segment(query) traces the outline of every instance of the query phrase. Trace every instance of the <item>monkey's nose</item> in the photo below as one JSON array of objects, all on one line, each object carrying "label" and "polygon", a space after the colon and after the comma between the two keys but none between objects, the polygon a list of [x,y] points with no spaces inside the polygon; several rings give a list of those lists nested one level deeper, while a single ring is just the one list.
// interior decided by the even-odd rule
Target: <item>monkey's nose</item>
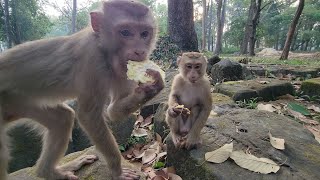
[{"label": "monkey's nose", "polygon": [[141,56],[145,54],[145,51],[141,50],[135,50],[135,54],[138,56]]}]

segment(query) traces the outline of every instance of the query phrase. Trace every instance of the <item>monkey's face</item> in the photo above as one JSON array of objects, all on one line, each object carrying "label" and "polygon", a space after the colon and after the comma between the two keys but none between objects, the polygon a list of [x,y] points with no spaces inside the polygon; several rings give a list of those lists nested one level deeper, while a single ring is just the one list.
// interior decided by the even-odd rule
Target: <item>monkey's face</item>
[{"label": "monkey's face", "polygon": [[202,55],[200,56],[194,56],[194,52],[192,55],[192,56],[188,54],[184,55],[181,56],[183,57],[178,57],[178,58],[177,62],[179,67],[179,70],[183,77],[185,79],[191,83],[195,83],[204,76],[206,68],[206,60]]},{"label": "monkey's face", "polygon": [[201,63],[189,62],[191,63],[187,63],[181,68],[185,68],[184,69],[185,78],[191,83],[194,83],[198,81],[202,76],[201,69],[202,71],[202,65]]},{"label": "monkey's face", "polygon": [[114,28],[114,30],[113,34],[115,35],[114,38],[117,39],[118,52],[122,52],[119,55],[121,60],[124,61],[132,60],[133,61],[141,61],[146,60],[153,47],[152,43],[154,40],[154,32],[153,27],[147,24],[144,24],[132,22],[128,23],[122,24]]}]

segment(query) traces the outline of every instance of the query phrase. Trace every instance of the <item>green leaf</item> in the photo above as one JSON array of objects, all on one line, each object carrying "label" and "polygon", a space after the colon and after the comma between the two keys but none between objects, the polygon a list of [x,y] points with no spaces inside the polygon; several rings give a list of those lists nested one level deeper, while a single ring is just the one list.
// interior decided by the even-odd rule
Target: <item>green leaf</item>
[{"label": "green leaf", "polygon": [[119,145],[118,147],[121,152],[124,152],[125,150],[125,149],[124,145]]},{"label": "green leaf", "polygon": [[292,110],[300,113],[306,116],[307,116],[311,115],[309,111],[302,105],[295,103],[291,102],[289,103],[288,104],[288,108]]},{"label": "green leaf", "polygon": [[159,161],[157,162],[156,162],[153,168],[157,169],[162,168],[165,166],[165,163]]}]

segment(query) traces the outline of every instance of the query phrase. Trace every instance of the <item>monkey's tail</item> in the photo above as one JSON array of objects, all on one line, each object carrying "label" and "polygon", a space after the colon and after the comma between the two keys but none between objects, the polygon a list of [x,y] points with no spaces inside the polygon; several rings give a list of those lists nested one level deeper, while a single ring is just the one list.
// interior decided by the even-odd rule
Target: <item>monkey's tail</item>
[{"label": "monkey's tail", "polygon": [[1,99],[0,100],[0,179],[2,180],[6,180],[7,178],[7,171],[9,155],[6,143],[5,123],[4,120],[2,110],[2,106]]}]

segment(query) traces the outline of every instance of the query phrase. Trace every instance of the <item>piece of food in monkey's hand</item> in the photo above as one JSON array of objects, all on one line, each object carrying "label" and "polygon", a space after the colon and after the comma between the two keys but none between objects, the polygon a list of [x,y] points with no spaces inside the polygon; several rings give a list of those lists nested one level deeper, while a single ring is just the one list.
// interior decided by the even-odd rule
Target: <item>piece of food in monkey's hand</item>
[{"label": "piece of food in monkey's hand", "polygon": [[175,108],[181,110],[180,114],[181,113],[182,113],[190,115],[191,113],[191,111],[187,108],[184,107],[184,105],[176,105]]},{"label": "piece of food in monkey's hand", "polygon": [[155,81],[153,78],[146,73],[147,69],[151,69],[159,72],[163,80],[165,79],[165,72],[156,64],[152,61],[148,60],[142,61],[141,62],[133,61],[129,60],[127,66],[127,75],[128,79],[136,81],[136,82],[145,83],[151,82],[151,83]]}]

